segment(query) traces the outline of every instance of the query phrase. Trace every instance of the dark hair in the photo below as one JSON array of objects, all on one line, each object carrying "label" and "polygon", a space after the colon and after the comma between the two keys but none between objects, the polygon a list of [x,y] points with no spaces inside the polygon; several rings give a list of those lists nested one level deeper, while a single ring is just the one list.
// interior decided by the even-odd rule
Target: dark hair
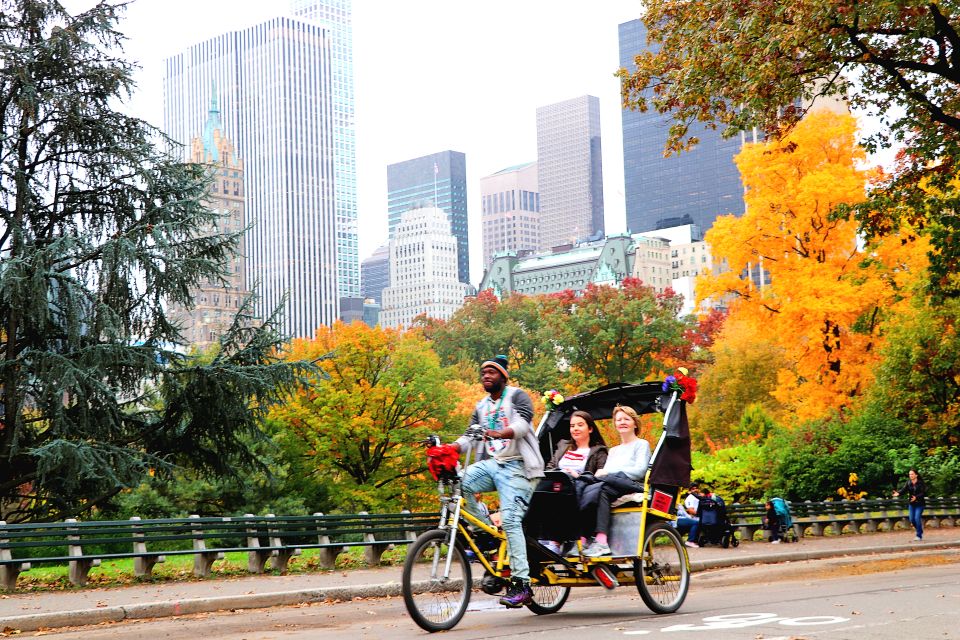
[{"label": "dark hair", "polygon": [[[578,410],[571,413],[570,420],[576,417],[581,417],[586,423],[589,430],[589,438],[588,445],[591,447],[598,445],[605,445],[605,442],[591,414],[585,411]],[[568,450],[576,450],[576,444],[571,435]]]}]

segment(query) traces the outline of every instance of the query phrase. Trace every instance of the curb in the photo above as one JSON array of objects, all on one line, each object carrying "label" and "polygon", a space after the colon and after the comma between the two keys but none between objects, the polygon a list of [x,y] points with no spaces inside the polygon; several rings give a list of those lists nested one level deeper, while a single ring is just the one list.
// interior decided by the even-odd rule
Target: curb
[{"label": "curb", "polygon": [[736,558],[690,561],[691,572],[697,572],[709,570],[760,564],[773,564],[789,562],[796,562],[853,556],[873,555],[901,553],[916,553],[922,555],[928,555],[939,550],[960,548],[960,541],[948,542],[915,543],[907,547],[873,546],[841,550],[793,551],[772,555],[753,555]]},{"label": "curb", "polygon": [[[129,620],[166,617],[244,609],[252,609],[333,601],[347,601],[357,598],[399,596],[402,592],[400,582],[392,581],[382,584],[346,586],[176,600],[139,604],[109,606],[83,610],[63,611],[0,617],[0,632],[18,631],[22,632],[73,626],[82,626]],[[722,568],[814,560],[839,557],[888,554],[908,552],[929,555],[939,550],[960,548],[960,541],[955,542],[919,543],[907,547],[875,546],[844,550],[792,551],[775,555],[758,554],[734,558],[690,561],[692,573]]]}]

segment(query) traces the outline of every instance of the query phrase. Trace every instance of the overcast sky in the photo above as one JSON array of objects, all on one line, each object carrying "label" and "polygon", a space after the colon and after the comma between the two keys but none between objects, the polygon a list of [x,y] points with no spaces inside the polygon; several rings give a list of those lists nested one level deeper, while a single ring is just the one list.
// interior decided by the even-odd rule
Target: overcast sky
[{"label": "overcast sky", "polygon": [[[387,240],[386,165],[448,149],[467,154],[472,283],[478,284],[482,274],[479,178],[503,168],[536,159],[536,108],[589,93],[600,99],[606,225],[608,233],[625,230],[621,131],[618,82],[613,76],[618,66],[618,24],[639,17],[640,0],[602,0],[588,4],[570,0],[353,0],[353,19],[360,260]],[[161,127],[163,60],[189,46],[228,31],[245,28],[288,11],[288,0],[133,0],[118,28],[129,37],[125,53],[142,67],[137,76],[138,92],[128,106],[130,112]],[[65,0],[67,10],[76,11],[94,5],[93,0]]]}]

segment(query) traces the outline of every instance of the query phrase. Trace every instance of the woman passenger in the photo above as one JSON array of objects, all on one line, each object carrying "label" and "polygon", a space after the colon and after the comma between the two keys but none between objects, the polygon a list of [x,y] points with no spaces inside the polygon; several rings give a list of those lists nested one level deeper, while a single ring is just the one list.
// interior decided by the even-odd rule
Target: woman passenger
[{"label": "woman passenger", "polygon": [[573,478],[577,478],[584,473],[596,474],[606,461],[608,453],[607,448],[599,431],[591,415],[587,412],[578,410],[572,413],[570,420],[570,439],[559,441],[555,452],[551,460],[546,464],[545,470],[560,469]]},{"label": "woman passenger", "polygon": [[643,490],[643,478],[646,473],[651,453],[649,444],[645,439],[640,437],[640,419],[634,408],[619,405],[614,409],[613,418],[615,426],[622,442],[609,450],[604,466],[596,472],[596,476],[601,482],[596,494],[596,522],[594,540],[583,552],[587,557],[599,557],[613,555],[607,541],[611,522],[611,503],[621,496]]}]

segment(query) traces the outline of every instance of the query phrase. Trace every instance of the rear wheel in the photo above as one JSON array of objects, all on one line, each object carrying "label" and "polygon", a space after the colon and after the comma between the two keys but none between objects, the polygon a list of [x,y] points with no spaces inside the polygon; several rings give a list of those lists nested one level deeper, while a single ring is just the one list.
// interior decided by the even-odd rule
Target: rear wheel
[{"label": "rear wheel", "polygon": [[650,610],[659,614],[676,612],[685,600],[689,586],[689,572],[684,548],[680,538],[674,529],[665,523],[659,522],[651,526],[646,530],[641,556],[635,562],[634,568],[637,588],[643,601]]},{"label": "rear wheel", "polygon": [[[458,543],[451,551],[449,547],[449,531],[433,530],[420,535],[409,547],[402,574],[402,590],[405,606],[412,619],[423,629],[432,632],[452,629],[462,618],[468,606],[471,590],[471,568],[463,550]],[[449,575],[444,575],[448,552],[452,552]]]},{"label": "rear wheel", "polygon": [[538,615],[543,615],[555,613],[559,611],[567,600],[571,588],[568,586],[560,586],[545,584],[531,585],[533,593],[533,598],[531,602],[526,605],[532,612]]}]

